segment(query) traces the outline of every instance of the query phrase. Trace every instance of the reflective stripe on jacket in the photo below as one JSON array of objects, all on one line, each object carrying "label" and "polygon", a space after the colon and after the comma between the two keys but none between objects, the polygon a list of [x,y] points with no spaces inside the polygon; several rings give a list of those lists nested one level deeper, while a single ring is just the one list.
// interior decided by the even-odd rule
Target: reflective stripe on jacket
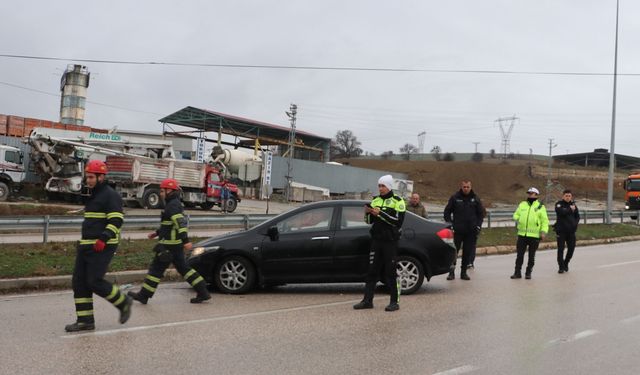
[{"label": "reflective stripe on jacket", "polygon": [[121,228],[124,218],[122,206],[122,200],[119,194],[115,190],[105,183],[99,183],[92,191],[90,196],[86,202],[84,210],[84,220],[82,224],[82,228],[80,244],[86,245],[95,243],[98,238],[108,244],[115,245],[119,244]]},{"label": "reflective stripe on jacket", "polygon": [[157,231],[159,239],[159,243],[167,245],[177,245],[184,244],[189,242],[188,234],[187,221],[183,213],[184,209],[177,193],[172,193],[165,198],[166,205],[161,214],[161,223],[160,227]]},{"label": "reflective stripe on jacket", "polygon": [[380,208],[380,214],[377,216],[369,214],[365,214],[365,222],[373,225],[370,230],[373,239],[396,240],[400,238],[400,229],[403,223],[406,210],[406,204],[404,199],[394,194],[391,190],[386,196],[377,196],[373,198],[370,204],[373,208]]},{"label": "reflective stripe on jacket", "polygon": [[549,222],[546,210],[546,208],[537,200],[531,204],[527,201],[522,201],[514,213],[513,218],[517,223],[518,236],[521,236],[535,238],[540,238],[540,233],[542,232],[546,234],[548,232]]}]

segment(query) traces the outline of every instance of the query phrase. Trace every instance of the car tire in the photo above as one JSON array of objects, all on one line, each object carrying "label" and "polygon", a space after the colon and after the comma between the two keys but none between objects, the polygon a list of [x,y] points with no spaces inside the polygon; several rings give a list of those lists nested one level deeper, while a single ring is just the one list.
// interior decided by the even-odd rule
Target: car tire
[{"label": "car tire", "polygon": [[152,209],[156,209],[161,207],[161,202],[160,193],[159,189],[155,188],[149,188],[145,190],[142,199],[142,206],[146,208]]},{"label": "car tire", "polygon": [[223,293],[234,294],[243,294],[248,292],[255,286],[256,274],[255,268],[249,260],[240,256],[232,256],[223,259],[215,266],[213,278],[216,288]]},{"label": "car tire", "polygon": [[423,284],[425,275],[423,265],[416,258],[409,256],[398,256],[396,262],[397,272],[398,274],[397,279],[401,290],[401,294],[408,295],[416,292]]},{"label": "car tire", "polygon": [[0,182],[0,201],[6,201],[10,193],[8,185],[3,182]]},{"label": "car tire", "polygon": [[235,211],[237,207],[237,201],[235,197],[230,197],[232,198],[227,199],[226,204],[226,212],[231,213]]}]

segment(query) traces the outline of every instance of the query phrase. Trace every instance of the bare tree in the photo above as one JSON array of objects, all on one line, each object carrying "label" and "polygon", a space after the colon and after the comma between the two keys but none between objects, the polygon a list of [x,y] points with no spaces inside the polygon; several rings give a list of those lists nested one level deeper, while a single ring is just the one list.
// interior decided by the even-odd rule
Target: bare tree
[{"label": "bare tree", "polygon": [[440,147],[436,145],[431,149],[431,153],[435,154],[434,155],[434,158],[438,161],[440,161],[441,148]]},{"label": "bare tree", "polygon": [[358,141],[356,136],[349,130],[343,130],[337,132],[335,139],[331,143],[331,154],[332,158],[348,158],[360,156],[364,151],[360,148],[361,144],[362,143]]},{"label": "bare tree", "polygon": [[414,154],[418,152],[418,148],[414,145],[409,143],[407,143],[399,149],[400,153],[403,154],[404,159],[406,160],[410,160],[410,159],[411,154]]}]

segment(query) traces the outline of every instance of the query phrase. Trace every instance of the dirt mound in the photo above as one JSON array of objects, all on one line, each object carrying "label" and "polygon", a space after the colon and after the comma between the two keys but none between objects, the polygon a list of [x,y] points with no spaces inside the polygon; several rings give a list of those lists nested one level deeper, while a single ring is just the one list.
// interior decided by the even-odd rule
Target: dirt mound
[{"label": "dirt mound", "polygon": [[69,208],[58,206],[43,205],[27,204],[9,204],[5,203],[0,205],[0,216],[14,216],[29,215],[33,216],[56,215],[68,215],[70,210]]},{"label": "dirt mound", "polygon": [[[462,179],[468,179],[472,181],[474,191],[480,196],[488,207],[493,207],[497,204],[512,204],[523,199],[527,188],[531,186],[537,187],[544,196],[546,183],[546,177],[540,174],[543,169],[538,168],[534,169],[525,164],[505,164],[466,162],[378,160],[368,159],[349,159],[342,162],[357,167],[393,171],[408,174],[410,180],[414,180],[414,191],[432,201],[444,202],[459,188],[459,184]],[[553,181],[553,187],[551,192],[555,199],[559,199],[561,192],[564,188],[571,188],[577,197],[587,196],[591,199],[606,199],[607,180],[602,178],[602,171],[593,172],[590,178],[590,170],[586,168],[580,172],[586,177],[568,177],[576,174],[568,173],[558,173]],[[614,199],[623,200],[624,192],[622,188],[615,187]],[[616,186],[621,185],[621,181],[616,181]],[[562,167],[554,166],[556,171]]]}]

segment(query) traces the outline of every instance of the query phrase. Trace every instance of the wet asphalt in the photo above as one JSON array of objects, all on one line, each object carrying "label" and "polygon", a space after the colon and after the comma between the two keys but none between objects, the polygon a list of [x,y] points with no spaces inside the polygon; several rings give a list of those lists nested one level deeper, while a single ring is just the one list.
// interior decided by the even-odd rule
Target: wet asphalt
[{"label": "wet asphalt", "polygon": [[188,374],[631,374],[640,374],[640,271],[640,242],[578,248],[568,274],[557,274],[555,250],[539,252],[532,280],[510,280],[515,254],[477,258],[471,281],[446,281],[444,275],[435,277],[416,294],[402,297],[400,312],[384,312],[388,297],[380,287],[372,310],[354,311],[350,305],[360,301],[362,286],[358,284],[284,286],[240,296],[215,294],[210,302],[192,306],[188,301],[193,294],[186,283],[164,283],[148,305],[135,304],[131,321],[124,325],[117,324],[117,311],[97,296],[95,305],[97,330],[89,333],[67,334],[62,327],[74,320],[73,297],[70,291],[51,293],[0,296],[0,373],[17,374],[112,374],[116,373],[157,374],[171,373]]}]

